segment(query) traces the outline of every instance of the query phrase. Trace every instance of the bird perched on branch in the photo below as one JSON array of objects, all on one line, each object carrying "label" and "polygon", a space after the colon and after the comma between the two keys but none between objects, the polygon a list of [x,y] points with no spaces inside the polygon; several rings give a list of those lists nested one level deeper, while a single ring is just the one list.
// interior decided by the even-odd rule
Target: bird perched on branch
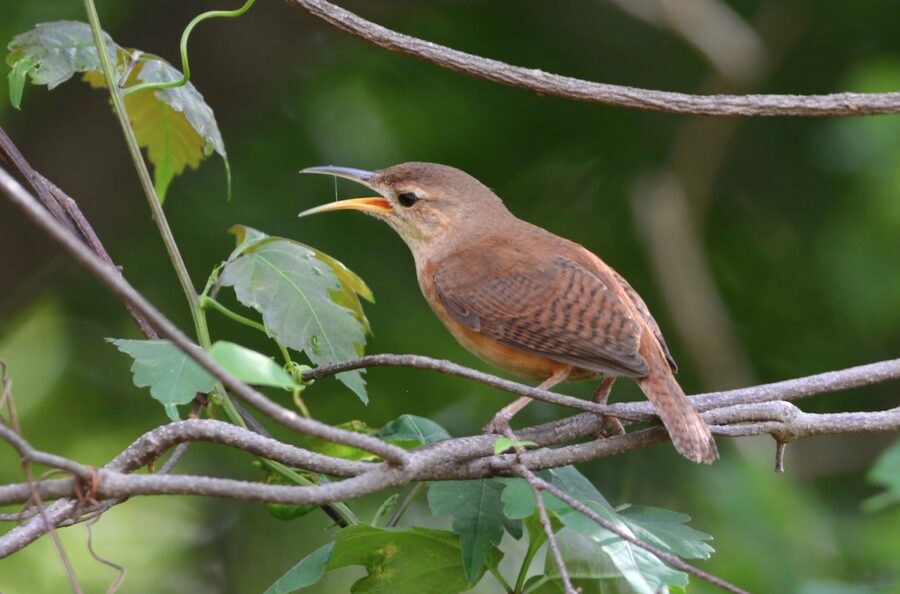
[{"label": "bird perched on branch", "polygon": [[[307,210],[299,216],[345,209],[359,210],[387,222],[408,245],[414,257],[419,284],[428,303],[447,328],[464,347],[492,365],[517,375],[541,381],[540,388],[549,389],[562,381],[602,378],[593,400],[605,403],[615,377],[632,377],[652,403],[679,453],[694,462],[711,463],[719,456],[711,432],[674,378],[676,367],[660,331],[643,300],[621,275],[584,247],[515,217],[491,190],[463,171],[440,164],[409,162],[375,172],[334,166],[306,168],[301,173],[329,174],[353,180],[377,192],[379,196],[342,200]],[[496,432],[508,431],[510,418],[531,400],[524,396],[501,410],[485,430]]]}]

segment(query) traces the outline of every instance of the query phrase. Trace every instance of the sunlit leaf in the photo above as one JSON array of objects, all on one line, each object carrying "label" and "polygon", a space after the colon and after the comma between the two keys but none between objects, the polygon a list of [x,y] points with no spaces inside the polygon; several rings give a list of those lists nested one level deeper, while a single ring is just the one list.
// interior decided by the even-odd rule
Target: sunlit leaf
[{"label": "sunlit leaf", "polygon": [[335,546],[331,561],[328,565],[329,570],[352,565],[361,565],[365,567],[368,575],[354,583],[350,591],[356,594],[457,594],[471,588],[463,570],[459,541],[453,532],[414,527],[407,530],[383,529],[360,524],[341,529],[335,536]]},{"label": "sunlit leaf", "polygon": [[[261,312],[266,329],[284,346],[303,352],[316,366],[355,358],[365,343],[364,328],[352,311],[334,301],[332,293],[341,291],[342,286],[328,265],[318,258],[315,251],[294,241],[278,238],[255,243],[243,253],[226,264],[220,280],[223,285],[233,287],[240,302]],[[361,372],[357,370],[338,374],[337,378],[354,391],[364,403],[368,401]]]},{"label": "sunlit leaf", "polygon": [[[230,193],[230,170],[223,141],[212,110],[194,86],[189,82],[181,86],[127,94],[124,99],[126,110],[139,145],[147,150],[147,155],[154,168],[154,183],[159,200],[163,201],[173,178],[189,167],[196,169],[203,158],[216,151],[224,160]],[[15,37],[10,43],[6,60],[11,69],[9,74],[10,100],[14,107],[19,108],[26,77],[33,83],[53,88],[80,72],[85,73],[84,80],[95,88],[107,86],[88,23],[69,21],[57,21],[37,25],[34,29]],[[157,56],[123,49],[104,33],[110,63],[117,79],[131,69],[125,82],[126,87],[141,83],[172,82],[183,80],[181,72]],[[138,56],[132,65],[132,56]]]},{"label": "sunlit leaf", "polygon": [[149,387],[151,396],[162,403],[169,418],[173,420],[179,419],[176,406],[190,403],[197,393],[209,393],[216,384],[216,380],[176,346],[167,340],[141,340],[107,339],[122,352],[131,356],[134,360],[131,368],[134,384],[139,387]]},{"label": "sunlit leaf", "polygon": [[227,370],[233,375],[248,384],[269,386],[290,389],[295,386],[293,379],[286,371],[269,357],[255,351],[227,341],[218,341],[209,348],[208,353],[216,362]]},{"label": "sunlit leaf", "polygon": [[[183,173],[186,167],[196,169],[204,158],[213,152],[218,153],[225,161],[226,173],[231,176],[223,141],[212,110],[192,84],[190,82],[180,87],[142,91],[126,95],[124,99],[127,113],[139,145],[147,150],[147,155],[154,168],[154,186],[160,201],[164,201],[170,184],[174,177]],[[182,79],[182,73],[160,58],[147,54],[140,54],[126,82],[126,87],[145,82],[174,82]],[[95,88],[106,88],[106,81],[101,72],[87,72],[83,79]],[[123,50],[120,54],[120,61],[127,63],[132,55]]]},{"label": "sunlit leaf", "polygon": [[264,594],[287,594],[317,583],[324,574],[333,554],[335,543],[333,542],[322,546],[311,553],[294,566],[267,589]]},{"label": "sunlit leaf", "polygon": [[386,425],[373,435],[384,440],[406,448],[411,448],[444,440],[449,439],[450,435],[443,427],[429,419],[408,414],[404,414]]},{"label": "sunlit leaf", "polygon": [[[474,581],[484,570],[484,564],[492,550],[498,545],[502,536],[505,520],[502,510],[501,496],[504,486],[500,481],[493,479],[479,479],[473,480],[431,482],[429,486],[427,500],[435,517],[452,516],[452,530],[459,535],[463,565],[469,581]],[[517,531],[521,534],[521,528]]]}]

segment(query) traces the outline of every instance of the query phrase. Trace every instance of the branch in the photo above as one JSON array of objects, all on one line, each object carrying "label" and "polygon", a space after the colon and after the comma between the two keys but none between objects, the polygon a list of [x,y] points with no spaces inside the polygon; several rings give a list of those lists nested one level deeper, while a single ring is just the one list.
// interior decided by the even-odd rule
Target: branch
[{"label": "branch", "polygon": [[[219,422],[194,420],[171,423],[143,436],[112,463],[100,470],[95,498],[99,500],[140,495],[187,495],[219,497],[250,501],[298,505],[334,503],[414,482],[438,480],[459,480],[515,474],[516,465],[532,470],[557,467],[619,454],[667,440],[667,434],[663,428],[654,428],[605,439],[553,449],[545,447],[520,454],[492,455],[495,436],[486,435],[452,439],[419,448],[409,453],[407,465],[400,467],[385,463],[355,463],[343,461],[345,473],[353,476],[342,481],[310,486],[287,486],[190,475],[167,476],[126,474],[148,459],[142,452],[147,445],[204,439],[237,447],[276,460],[280,452],[310,462],[309,453],[244,430]],[[881,412],[821,414],[798,413],[755,405],[716,412],[717,432],[722,433],[721,426],[733,422],[741,423],[740,435],[755,435],[773,432],[784,433],[794,440],[807,435],[840,434],[900,429],[900,407]],[[30,485],[26,483],[0,486],[0,505],[28,501],[33,487],[44,498],[51,499],[71,496],[73,492],[73,479],[50,479]],[[592,432],[601,423],[595,415],[579,415],[566,420],[517,431],[517,435],[545,446],[558,443],[560,425],[579,425],[575,433]],[[89,472],[87,467],[66,461],[64,466],[81,476]],[[50,460],[46,454],[20,444],[32,459]],[[772,417],[784,417],[775,424]],[[164,441],[155,438],[168,434]],[[154,452],[163,455],[161,447]]]},{"label": "branch", "polygon": [[129,303],[152,324],[161,336],[168,339],[224,385],[229,390],[274,420],[296,431],[323,439],[369,451],[399,465],[405,464],[407,457],[406,452],[400,448],[363,434],[338,429],[311,419],[307,419],[271,401],[259,392],[237,379],[214,361],[185,334],[163,315],[127,282],[117,269],[102,260],[37,203],[36,199],[4,170],[0,167],[0,190],[34,222],[63,247],[76,260],[119,297]]},{"label": "branch", "polygon": [[781,116],[853,116],[900,113],[900,92],[880,93],[841,93],[821,95],[696,95],[636,88],[595,82],[548,73],[537,69],[525,68],[470,54],[396,32],[366,20],[344,9],[323,0],[286,0],[288,4],[305,11],[343,31],[386,50],[414,57],[451,70],[504,85],[525,89],[540,94],[593,103],[673,113],[700,115]]},{"label": "branch", "polygon": [[[405,367],[428,370],[461,377],[512,393],[563,406],[630,420],[646,421],[655,419],[654,407],[648,402],[639,402],[602,405],[576,398],[524,385],[450,362],[419,355],[402,355],[380,354],[367,356],[352,360],[318,367],[303,374],[305,380],[317,379],[350,370],[381,366]],[[691,397],[695,407],[702,411],[737,404],[746,404],[778,400],[792,400],[900,379],[900,359],[893,359],[799,378],[733,390],[698,394]]]},{"label": "branch", "polygon": [[[112,260],[93,228],[89,223],[74,200],[31,166],[4,130],[0,126],[0,157],[4,160],[23,176],[34,190],[41,202],[54,218],[72,232],[78,232],[84,241],[101,259],[121,273]],[[142,333],[149,339],[159,338],[157,334],[145,319],[125,300],[124,305]]]}]

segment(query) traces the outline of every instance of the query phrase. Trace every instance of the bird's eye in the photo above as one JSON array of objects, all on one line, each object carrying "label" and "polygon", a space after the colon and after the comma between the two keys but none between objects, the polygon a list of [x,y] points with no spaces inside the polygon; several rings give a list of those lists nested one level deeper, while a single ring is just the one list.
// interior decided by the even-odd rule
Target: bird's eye
[{"label": "bird's eye", "polygon": [[405,207],[411,207],[421,199],[415,192],[403,192],[397,195],[397,199],[400,204]]}]

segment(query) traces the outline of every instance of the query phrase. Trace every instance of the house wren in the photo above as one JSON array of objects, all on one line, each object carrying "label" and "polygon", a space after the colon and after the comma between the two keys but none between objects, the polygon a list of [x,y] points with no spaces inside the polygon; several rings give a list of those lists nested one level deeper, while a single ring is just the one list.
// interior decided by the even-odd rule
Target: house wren
[{"label": "house wren", "polygon": [[[719,454],[709,429],[675,380],[676,367],[658,326],[642,299],[623,277],[586,248],[515,217],[489,188],[461,170],[438,164],[410,162],[375,172],[332,166],[303,169],[302,173],[327,174],[351,179],[374,190],[379,196],[344,200],[306,210],[299,216],[344,209],[360,210],[388,223],[405,240],[413,255],[421,291],[438,317],[463,346],[490,364],[517,375],[542,381],[539,387],[547,390],[561,381],[603,378],[594,400],[604,403],[614,378],[622,376],[634,379],[654,406],[678,452],[694,462],[712,463]],[[495,431],[507,430],[510,418],[530,401],[522,397],[500,411],[488,428]]]}]

